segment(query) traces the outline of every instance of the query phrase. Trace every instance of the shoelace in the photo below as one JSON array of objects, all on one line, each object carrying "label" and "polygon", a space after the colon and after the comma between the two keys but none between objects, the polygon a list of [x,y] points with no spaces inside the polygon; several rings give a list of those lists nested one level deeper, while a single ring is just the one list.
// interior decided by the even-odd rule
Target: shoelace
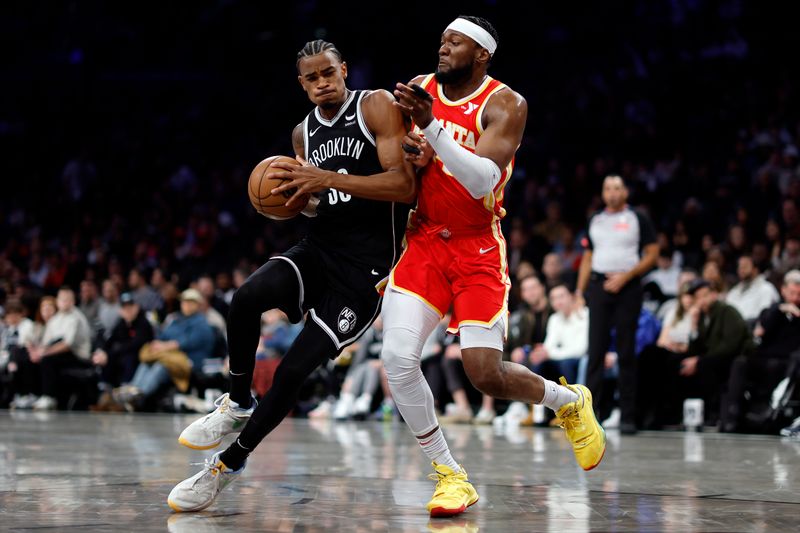
[{"label": "shoelace", "polygon": [[[223,472],[217,462],[213,461],[213,456],[211,459],[207,458],[201,463],[190,463],[191,465],[196,466],[203,466],[203,470],[211,473],[214,478],[218,478],[218,475]],[[204,476],[200,476],[194,481],[193,486],[198,483]]]},{"label": "shoelace", "polygon": [[[569,431],[578,430],[586,426],[585,425],[581,417],[580,411],[576,407],[564,414],[559,425],[563,428]],[[592,434],[587,434],[574,441],[574,445],[578,445],[582,448],[589,444],[587,440]]]},{"label": "shoelace", "polygon": [[560,427],[565,429],[572,430],[576,429],[583,424],[581,420],[580,413],[576,409],[572,409],[562,415],[561,420]]},{"label": "shoelace", "polygon": [[[215,407],[222,413],[230,411],[230,400],[227,394],[216,399],[214,403]],[[204,423],[210,420],[217,410],[215,410],[207,415],[202,419]]]},{"label": "shoelace", "polygon": [[434,496],[435,496],[443,492],[446,486],[458,481],[466,481],[466,476],[463,472],[455,473],[448,475],[442,474],[437,471],[428,475],[428,479],[437,481],[437,483]]},{"label": "shoelace", "polygon": [[221,396],[215,400],[214,405],[222,412],[228,411],[230,408],[230,398],[227,394],[223,396]]}]

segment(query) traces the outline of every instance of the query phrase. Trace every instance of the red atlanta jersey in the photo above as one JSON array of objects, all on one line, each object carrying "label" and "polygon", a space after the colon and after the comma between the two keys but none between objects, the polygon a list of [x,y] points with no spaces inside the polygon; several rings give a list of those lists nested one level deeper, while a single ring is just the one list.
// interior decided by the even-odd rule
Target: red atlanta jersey
[{"label": "red atlanta jersey", "polygon": [[[475,199],[454,177],[436,154],[430,164],[424,168],[421,179],[424,185],[419,190],[417,214],[425,223],[443,226],[451,230],[472,230],[490,227],[493,222],[505,216],[503,205],[503,190],[511,175],[514,163],[513,159],[503,171],[500,180],[491,192],[479,199]],[[420,85],[434,97],[433,114],[459,145],[473,153],[484,130],[481,121],[485,106],[491,95],[507,86],[488,76],[472,94],[457,101],[451,101],[445,95],[441,86],[435,79],[433,74],[428,74]],[[414,131],[419,134],[420,130],[415,124]]]}]

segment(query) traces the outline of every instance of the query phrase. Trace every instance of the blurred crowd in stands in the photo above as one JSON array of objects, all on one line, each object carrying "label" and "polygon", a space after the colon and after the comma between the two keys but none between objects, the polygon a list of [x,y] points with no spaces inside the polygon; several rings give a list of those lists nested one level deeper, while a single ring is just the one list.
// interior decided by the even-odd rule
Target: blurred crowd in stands
[{"label": "blurred crowd in stands", "polygon": [[[148,22],[72,6],[56,38],[25,48],[7,68],[21,82],[4,88],[17,107],[0,109],[0,142],[8,152],[2,163],[5,193],[0,200],[0,303],[3,319],[0,353],[0,407],[51,409],[172,410],[207,411],[227,383],[225,321],[232,294],[255,268],[302,236],[304,220],[276,223],[259,217],[248,204],[245,185],[249,171],[263,156],[290,152],[289,132],[310,108],[294,82],[294,48],[302,47],[295,28],[335,41],[350,62],[352,87],[386,87],[432,67],[440,27],[430,27],[400,62],[389,61],[336,28],[340,16],[316,1],[284,8],[291,39],[280,28],[258,31],[250,21],[264,15],[238,2],[220,2],[188,14],[165,6],[162,20],[187,18],[193,31],[174,53],[162,54],[163,28],[152,35]],[[512,281],[507,357],[548,376],[580,381],[585,370],[587,310],[574,307],[573,292],[585,241],[586,217],[601,206],[601,180],[612,171],[627,180],[633,204],[648,213],[658,231],[658,267],[643,280],[646,295],[637,342],[640,364],[639,424],[649,428],[678,425],[680,400],[707,394],[706,423],[731,431],[758,427],[774,406],[790,407],[800,332],[800,117],[796,65],[774,59],[784,43],[768,34],[797,35],[759,7],[731,1],[709,4],[635,2],[631,13],[592,11],[570,18],[556,8],[541,8],[533,44],[513,29],[513,15],[485,4],[502,37],[492,73],[529,98],[529,124],[507,192],[505,228]],[[379,363],[381,333],[378,321],[354,347],[311,377],[296,413],[335,418],[396,417]],[[483,397],[469,385],[460,364],[457,340],[441,330],[426,345],[424,369],[446,421],[489,423],[499,415],[524,423],[551,424],[544,412]],[[254,389],[259,396],[268,390],[275,365],[300,330],[276,310],[264,315]],[[690,384],[683,368],[664,382],[661,363],[691,347],[724,360],[712,374]],[[45,33],[32,14],[20,13],[3,23],[13,41]],[[200,58],[191,43],[216,41],[231,34],[233,52]],[[726,324],[698,347],[712,314]],[[79,38],[88,22],[107,28],[93,40]],[[519,70],[512,58],[527,54],[532,68]],[[615,380],[613,350],[607,356],[608,380]],[[601,407],[610,425],[614,424],[614,404]],[[608,40],[609,29],[623,27],[627,36]],[[43,82],[33,64],[52,66]],[[129,51],[128,40],[141,44],[141,57]],[[442,27],[454,15],[442,13]]]}]

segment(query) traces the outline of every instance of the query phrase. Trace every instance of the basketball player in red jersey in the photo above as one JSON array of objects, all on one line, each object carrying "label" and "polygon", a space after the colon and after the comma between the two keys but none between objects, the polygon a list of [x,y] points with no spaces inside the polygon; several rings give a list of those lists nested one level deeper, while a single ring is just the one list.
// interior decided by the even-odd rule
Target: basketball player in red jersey
[{"label": "basketball player in red jersey", "polygon": [[425,341],[445,312],[452,308],[451,332],[459,332],[464,368],[472,383],[484,393],[497,398],[542,404],[558,412],[579,464],[588,471],[599,464],[605,449],[605,435],[593,413],[590,392],[584,386],[547,381],[521,365],[501,360],[506,327],[509,283],[505,244],[499,224],[503,214],[503,189],[511,175],[515,153],[520,144],[528,111],[524,98],[486,73],[497,46],[497,31],[483,18],[460,16],[442,34],[437,73],[415,78],[409,85],[397,84],[395,104],[414,121],[414,130],[405,139],[405,143],[420,150],[419,156],[408,156],[421,171],[417,211],[412,215],[406,234],[407,246],[390,277],[383,306],[384,340],[382,355],[394,401],[432,463],[439,483],[427,507],[432,516],[452,516],[478,501],[478,495],[461,466],[453,459],[437,421],[431,391],[420,370],[420,352]]}]

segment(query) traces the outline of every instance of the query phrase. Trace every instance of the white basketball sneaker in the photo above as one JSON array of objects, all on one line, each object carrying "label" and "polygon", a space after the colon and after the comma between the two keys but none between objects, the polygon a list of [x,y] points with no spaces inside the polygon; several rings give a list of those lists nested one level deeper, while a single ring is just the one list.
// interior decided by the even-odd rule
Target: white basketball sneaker
[{"label": "white basketball sneaker", "polygon": [[167,502],[170,508],[177,512],[191,512],[203,510],[212,504],[219,493],[239,476],[244,469],[244,464],[239,470],[233,471],[226,467],[219,459],[220,451],[210,458],[205,460],[204,467],[200,472],[176,485],[169,494]]},{"label": "white basketball sneaker", "polygon": [[252,400],[251,407],[247,410],[239,408],[237,403],[230,400],[229,394],[225,393],[213,403],[217,408],[212,412],[189,425],[181,434],[178,440],[183,445],[196,450],[205,450],[217,447],[222,441],[225,435],[240,431],[254,411],[257,404],[255,399]]}]

